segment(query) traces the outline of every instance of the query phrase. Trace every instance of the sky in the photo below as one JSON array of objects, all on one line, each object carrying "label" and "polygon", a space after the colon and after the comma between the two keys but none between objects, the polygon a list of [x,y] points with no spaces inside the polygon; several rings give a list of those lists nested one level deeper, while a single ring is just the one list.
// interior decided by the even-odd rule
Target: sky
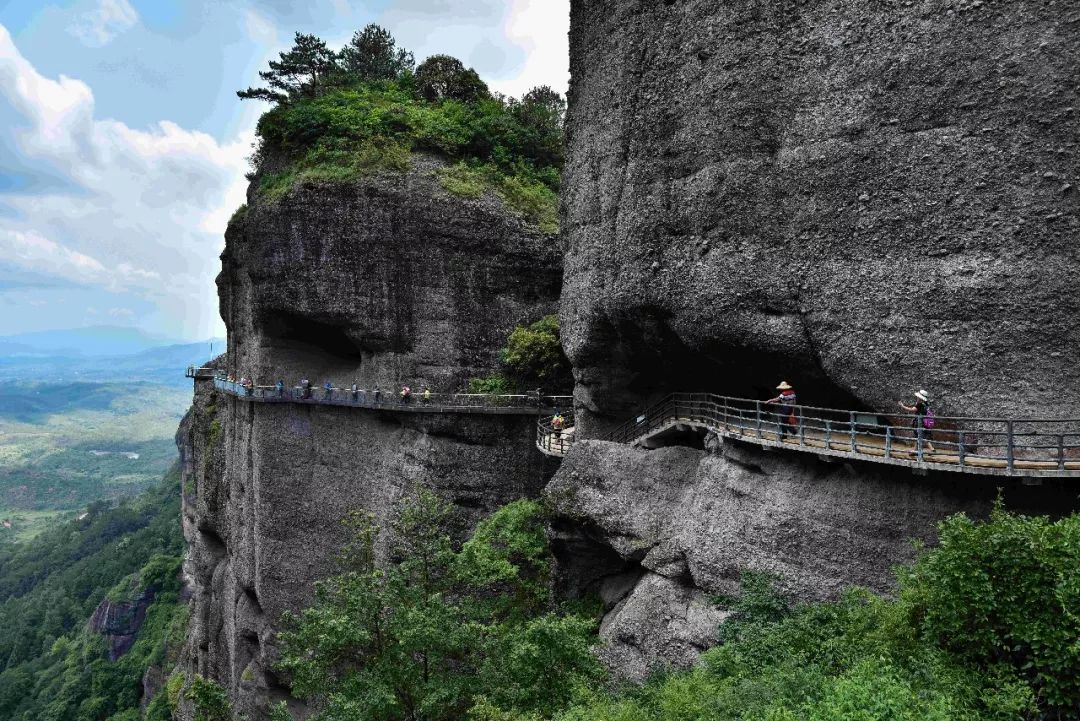
[{"label": "sky", "polygon": [[0,334],[104,325],[136,327],[159,337],[195,340],[223,334],[214,285],[227,219],[244,200],[255,122],[268,105],[237,99],[235,91],[258,83],[258,71],[290,45],[295,31],[315,33],[335,49],[345,44],[354,31],[373,21],[389,29],[419,60],[436,53],[452,54],[475,68],[494,90],[517,96],[540,84],[567,90],[569,0],[55,0],[0,0]]}]

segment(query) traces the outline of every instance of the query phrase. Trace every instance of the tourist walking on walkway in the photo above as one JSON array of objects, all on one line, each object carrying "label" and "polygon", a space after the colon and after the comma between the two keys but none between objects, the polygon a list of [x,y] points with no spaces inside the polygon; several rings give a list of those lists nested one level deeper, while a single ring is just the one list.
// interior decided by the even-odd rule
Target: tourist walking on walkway
[{"label": "tourist walking on walkway", "polygon": [[431,397],[431,393],[429,387],[425,387],[422,394],[422,401],[425,406],[430,404]]},{"label": "tourist walking on walkway", "polygon": [[928,392],[921,389],[914,394],[915,404],[910,406],[901,401],[897,403],[904,411],[916,414],[911,424],[913,429],[913,437],[920,448],[923,444],[923,439],[926,438],[925,449],[934,452],[934,448],[930,440],[930,430],[934,425],[934,414],[929,404],[930,398]]},{"label": "tourist walking on walkway", "polygon": [[284,398],[285,385],[283,381],[279,379],[276,384],[276,389],[278,398]]},{"label": "tourist walking on walkway", "polygon": [[359,393],[358,384],[354,381],[351,386],[351,398],[354,403],[358,401]]},{"label": "tourist walking on walkway", "polygon": [[327,380],[324,385],[324,399],[328,401],[332,399],[333,386],[331,381]]},{"label": "tourist walking on walkway", "polygon": [[311,384],[310,380],[306,378],[302,378],[299,383],[301,391],[301,398],[306,400],[311,398],[312,392]]},{"label": "tourist walking on walkway", "polygon": [[376,385],[373,389],[373,404],[377,407],[380,403],[381,391]]},{"label": "tourist walking on walkway", "polygon": [[779,405],[778,411],[773,414],[776,419],[778,440],[782,441],[787,434],[797,435],[797,419],[795,409],[797,397],[793,388],[787,381],[783,381],[775,388],[781,392],[776,396],[766,401],[766,403]]},{"label": "tourist walking on walkway", "polygon": [[407,404],[410,398],[412,393],[411,388],[407,385],[403,385],[400,392],[401,404]]}]

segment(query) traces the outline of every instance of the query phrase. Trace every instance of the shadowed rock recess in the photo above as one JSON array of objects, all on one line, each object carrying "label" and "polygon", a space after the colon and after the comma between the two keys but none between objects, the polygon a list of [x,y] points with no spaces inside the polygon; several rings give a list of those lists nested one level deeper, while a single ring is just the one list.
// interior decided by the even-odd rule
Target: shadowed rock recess
[{"label": "shadowed rock recess", "polygon": [[1080,295],[1075,291],[1080,264],[1078,183],[1080,4],[1073,2],[806,2],[581,0],[572,3],[570,100],[563,228],[568,245],[562,309],[564,343],[578,379],[579,433],[590,435],[633,411],[644,398],[669,390],[709,391],[754,397],[788,377],[808,404],[849,403],[895,411],[895,397],[927,386],[945,413],[978,416],[1075,415],[1080,399]]},{"label": "shadowed rock recess", "polygon": [[[229,333],[229,353],[215,365],[265,384],[304,377],[346,386],[355,379],[367,389],[379,385],[390,399],[396,383],[429,384],[434,391],[457,391],[467,378],[497,369],[496,353],[514,326],[534,321],[556,310],[561,273],[557,239],[530,230],[492,198],[465,201],[446,194],[433,173],[439,162],[416,156],[408,174],[375,176],[350,184],[300,186],[272,204],[250,192],[248,211],[230,224],[218,282],[222,311]],[[194,404],[178,433],[184,480],[184,528],[190,551],[185,567],[195,597],[181,667],[224,684],[237,711],[252,719],[266,718],[269,703],[285,700],[302,716],[305,710],[288,697],[287,681],[275,675],[275,633],[284,610],[299,611],[314,599],[313,583],[336,572],[335,560],[347,539],[341,520],[351,511],[370,511],[383,523],[397,500],[415,483],[423,483],[459,507],[457,532],[463,536],[479,519],[514,499],[537,496],[552,473],[551,462],[534,450],[535,417],[411,414],[351,408],[248,403],[215,391],[210,380],[197,381]]]},{"label": "shadowed rock recess", "polygon": [[[802,403],[897,412],[896,400],[926,386],[941,414],[1075,418],[1080,407],[1080,318],[1077,176],[1077,67],[1080,62],[1080,2],[754,2],[575,0],[571,3],[571,81],[562,223],[567,250],[561,313],[564,346],[575,368],[577,437],[596,438],[665,392],[694,390],[768,399],[781,377],[794,382]],[[717,638],[715,594],[735,592],[740,569],[771,570],[801,599],[831,598],[852,583],[887,592],[892,586],[891,566],[912,558],[911,538],[933,541],[934,523],[956,511],[985,514],[1001,484],[1007,507],[1060,514],[1080,507],[1074,483],[1035,486],[945,474],[922,475],[860,463],[827,464],[809,455],[696,436],[686,446],[646,450],[596,441],[575,444],[546,491],[557,511],[552,525],[561,591],[570,597],[597,591],[605,601],[604,655],[617,674],[639,679],[664,662],[685,666]]]}]

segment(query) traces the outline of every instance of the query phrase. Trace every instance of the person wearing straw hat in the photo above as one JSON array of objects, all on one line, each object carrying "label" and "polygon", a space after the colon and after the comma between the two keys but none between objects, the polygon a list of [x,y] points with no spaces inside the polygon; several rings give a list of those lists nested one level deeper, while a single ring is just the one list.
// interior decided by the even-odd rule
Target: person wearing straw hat
[{"label": "person wearing straw hat", "polygon": [[797,435],[797,420],[794,409],[797,397],[793,388],[785,379],[775,388],[781,392],[776,397],[769,399],[766,403],[780,405],[780,412],[776,413],[778,430],[778,440],[782,441],[787,434]]},{"label": "person wearing straw hat", "polygon": [[914,394],[915,404],[910,406],[899,400],[898,405],[906,412],[915,414],[912,424],[915,440],[920,441],[925,437],[927,438],[926,449],[930,451],[934,450],[933,444],[929,442],[929,432],[925,430],[932,426],[932,421],[928,424],[927,419],[934,417],[929,405],[930,397],[926,390],[920,389]]}]

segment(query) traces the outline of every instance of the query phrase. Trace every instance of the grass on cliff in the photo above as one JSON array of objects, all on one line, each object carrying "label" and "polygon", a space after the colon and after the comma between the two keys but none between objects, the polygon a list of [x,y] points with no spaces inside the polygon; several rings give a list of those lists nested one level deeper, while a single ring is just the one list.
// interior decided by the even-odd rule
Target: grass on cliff
[{"label": "grass on cliff", "polygon": [[[562,140],[564,99],[548,87],[536,88],[518,100],[491,93],[475,73],[448,56],[434,56],[413,71],[410,63],[396,64],[391,72],[376,73],[355,71],[312,36],[298,36],[298,46],[293,51],[309,58],[313,46],[324,64],[297,86],[290,75],[288,92],[274,93],[275,106],[260,118],[257,129],[259,144],[253,160],[260,195],[272,202],[301,182],[349,182],[377,173],[406,172],[412,152],[430,153],[457,164],[439,174],[444,188],[461,197],[478,197],[489,190],[502,199],[506,206],[547,233],[557,233],[558,188],[563,161]],[[383,48],[387,57],[400,53],[389,37],[389,48]],[[241,96],[266,98],[265,94],[246,92]]]}]

